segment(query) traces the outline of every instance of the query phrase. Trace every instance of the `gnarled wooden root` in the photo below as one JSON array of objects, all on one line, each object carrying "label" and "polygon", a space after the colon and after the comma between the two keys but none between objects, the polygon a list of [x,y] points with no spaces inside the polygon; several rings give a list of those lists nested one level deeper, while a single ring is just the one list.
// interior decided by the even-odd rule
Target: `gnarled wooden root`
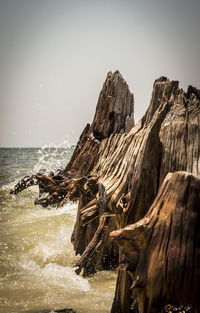
[{"label": "gnarled wooden root", "polygon": [[11,191],[10,189],[10,193],[13,194],[17,194],[26,189],[32,186],[37,185],[37,180],[36,175],[31,175],[33,176],[26,176],[17,183]]}]

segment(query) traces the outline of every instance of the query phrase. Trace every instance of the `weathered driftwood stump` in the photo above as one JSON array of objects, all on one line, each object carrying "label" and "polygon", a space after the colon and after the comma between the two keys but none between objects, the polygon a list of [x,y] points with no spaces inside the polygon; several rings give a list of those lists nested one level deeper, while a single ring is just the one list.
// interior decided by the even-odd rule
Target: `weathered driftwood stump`
[{"label": "weathered driftwood stump", "polygon": [[123,255],[120,266],[120,270],[128,271],[131,278],[131,289],[136,295],[138,302],[140,313],[158,312],[168,303],[180,304],[185,303],[192,304],[195,312],[200,312],[200,204],[200,178],[186,172],[177,172],[172,174],[168,174],[161,187],[157,196],[145,217],[136,223],[111,233],[111,237],[120,247]]},{"label": "weathered driftwood stump", "polygon": [[[158,78],[154,84],[150,105],[144,117],[134,126],[133,111],[133,96],[130,92],[128,86],[118,71],[114,73],[109,72],[100,94],[93,122],[85,127],[70,161],[65,169],[56,174],[50,173],[47,177],[43,174],[38,174],[31,178],[27,178],[16,186],[12,192],[16,193],[26,188],[30,184],[38,184],[41,197],[35,202],[44,206],[51,205],[62,205],[68,201],[79,201],[77,217],[72,239],[76,253],[81,255],[77,272],[81,271],[86,275],[94,272],[99,269],[106,269],[115,267],[123,258],[123,253],[118,251],[118,247],[113,244],[109,235],[110,232],[136,222],[144,216],[157,195],[159,189],[168,172],[187,171],[200,176],[200,91],[193,87],[189,87],[187,93],[178,87],[178,82],[169,80],[165,77]],[[132,294],[130,287],[132,283],[130,276],[126,271],[119,271],[116,292],[112,310],[113,313],[124,313],[131,310]]]},{"label": "weathered driftwood stump", "polygon": [[[123,159],[123,163],[130,160],[126,168],[125,176],[120,176],[122,180],[115,190],[112,197],[113,203],[112,210],[116,210],[115,207],[122,204],[124,214],[121,214],[119,226],[122,227],[137,221],[145,215],[148,209],[157,195],[158,189],[168,172],[172,172],[180,170],[191,172],[200,176],[200,102],[199,91],[189,86],[187,93],[178,88],[178,83],[162,78],[155,82],[150,106],[142,120],[126,135],[125,139],[121,139],[124,143],[129,137],[130,141]],[[129,275],[125,272],[120,271],[118,275],[116,292],[112,312],[117,313],[126,312],[130,309],[131,297],[130,287],[131,283]],[[116,201],[121,191],[127,186],[126,192],[122,199],[118,198],[119,202]],[[122,201],[124,196],[127,201]],[[118,168],[118,174],[122,171]],[[120,252],[120,262],[122,257]],[[105,181],[109,181],[107,177]]]},{"label": "weathered driftwood stump", "polygon": [[[134,125],[133,111],[134,109],[134,101],[133,94],[129,91],[129,87],[119,72],[109,72],[99,97],[93,122],[91,125],[87,124],[81,135],[70,161],[67,165],[65,169],[56,174],[52,172],[48,175],[39,173],[31,177],[27,177],[18,183],[11,192],[15,194],[29,187],[31,181],[31,185],[38,184],[40,198],[34,202],[43,206],[56,205],[62,205],[68,201],[79,201],[76,224],[75,225],[72,240],[77,254],[82,254],[78,272],[83,269],[84,274],[92,273],[101,268],[110,268],[118,264],[118,249],[113,247],[110,243],[109,235],[109,231],[116,229],[116,225],[105,217],[106,208],[104,204],[106,196],[106,192],[104,187],[99,181],[101,173],[96,172],[91,174],[99,159],[100,151],[105,147],[101,144],[117,134],[127,133]],[[116,147],[107,146],[108,149],[112,150]],[[86,216],[85,220],[82,216]]]}]

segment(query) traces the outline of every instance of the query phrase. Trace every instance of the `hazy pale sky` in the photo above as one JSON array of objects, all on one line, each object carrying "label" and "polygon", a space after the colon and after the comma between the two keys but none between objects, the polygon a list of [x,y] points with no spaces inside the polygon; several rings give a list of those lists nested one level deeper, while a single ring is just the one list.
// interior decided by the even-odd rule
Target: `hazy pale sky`
[{"label": "hazy pale sky", "polygon": [[141,118],[149,104],[154,80],[162,75],[172,79],[180,81],[180,86],[186,90],[189,83],[200,88],[200,0],[67,0],[0,0],[0,104],[1,108],[0,123],[0,146],[40,146],[52,143],[58,144],[65,140],[75,143],[86,123],[92,121],[98,96],[108,71],[118,69],[126,80],[135,98],[135,116],[136,120]]}]

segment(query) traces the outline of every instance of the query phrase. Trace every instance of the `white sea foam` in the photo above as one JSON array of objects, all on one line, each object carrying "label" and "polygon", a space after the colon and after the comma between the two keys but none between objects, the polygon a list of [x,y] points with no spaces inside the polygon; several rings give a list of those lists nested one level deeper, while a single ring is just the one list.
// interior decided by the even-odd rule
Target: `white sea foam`
[{"label": "white sea foam", "polygon": [[70,293],[74,293],[74,291],[88,292],[92,290],[92,288],[88,280],[80,276],[75,273],[75,268],[68,266],[62,266],[55,263],[49,263],[43,267],[40,266],[35,262],[31,260],[23,260],[22,267],[25,271],[27,277],[33,278],[32,284],[42,284],[45,286],[49,286],[53,287],[54,286],[61,287],[65,289]]}]

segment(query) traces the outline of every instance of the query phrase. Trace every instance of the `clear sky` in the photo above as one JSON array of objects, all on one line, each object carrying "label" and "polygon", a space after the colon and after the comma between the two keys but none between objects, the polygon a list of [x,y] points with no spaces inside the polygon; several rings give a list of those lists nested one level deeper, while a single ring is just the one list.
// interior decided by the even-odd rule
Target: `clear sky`
[{"label": "clear sky", "polygon": [[172,79],[180,81],[180,86],[186,90],[189,83],[200,88],[200,0],[66,0],[0,0],[0,104],[1,108],[0,121],[0,146],[41,146],[52,143],[58,144],[68,139],[72,144],[76,141],[86,123],[92,121],[99,93],[108,71],[119,70],[127,82],[135,98],[135,115],[136,121],[142,117],[149,103],[154,80],[162,75]]}]

